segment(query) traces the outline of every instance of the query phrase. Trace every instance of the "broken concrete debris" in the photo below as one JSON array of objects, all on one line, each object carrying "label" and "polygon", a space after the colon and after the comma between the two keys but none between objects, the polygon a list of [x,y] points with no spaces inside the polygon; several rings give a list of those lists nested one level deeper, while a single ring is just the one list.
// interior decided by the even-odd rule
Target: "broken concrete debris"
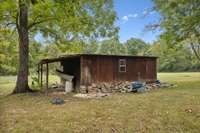
[{"label": "broken concrete debris", "polygon": [[156,89],[172,87],[174,86],[173,84],[163,83],[161,83],[158,79],[156,82],[152,83],[148,83],[148,84],[144,82],[139,81],[133,82],[127,82],[129,81],[121,82],[113,82],[107,83],[109,82],[103,83],[93,83],[93,84],[89,86],[85,86],[81,85],[80,88],[80,93],[111,93],[115,93],[120,92],[120,93],[137,92],[145,92]]},{"label": "broken concrete debris", "polygon": [[[105,94],[114,93],[128,93],[132,92],[136,93],[136,92],[140,93],[147,92],[149,91],[158,89],[163,88],[173,87],[175,85],[167,83],[163,83],[158,80],[154,81],[156,82],[151,83],[147,83],[140,81],[131,82],[127,81],[115,82],[110,82],[92,83],[92,84],[88,86],[82,85],[80,85],[80,90],[79,88],[78,93],[85,94],[87,94],[94,93],[99,95],[103,93]],[[49,91],[54,92],[63,92],[65,87],[61,85],[55,84],[53,84]],[[95,96],[93,97],[97,97],[99,96]],[[81,94],[80,97],[82,96]]]},{"label": "broken concrete debris", "polygon": [[127,93],[134,92],[141,93],[146,92],[157,89],[169,87],[173,87],[174,86],[173,84],[163,83],[158,82],[146,84],[145,82],[136,81],[138,82],[122,82],[106,83],[102,83],[94,84],[94,83],[90,86],[81,86],[80,91],[81,89],[81,92],[77,94],[74,95],[74,97],[90,99],[88,98],[99,98],[109,96],[113,93]]}]

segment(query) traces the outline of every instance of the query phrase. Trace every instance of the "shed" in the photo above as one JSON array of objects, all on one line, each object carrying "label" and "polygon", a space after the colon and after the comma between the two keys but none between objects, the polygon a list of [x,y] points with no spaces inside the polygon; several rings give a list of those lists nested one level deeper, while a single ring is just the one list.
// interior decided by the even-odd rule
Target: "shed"
[{"label": "shed", "polygon": [[[138,81],[153,82],[157,79],[157,62],[156,64],[157,57],[144,56],[140,56],[118,55],[108,55],[88,54],[76,54],[72,55],[67,55],[56,58],[44,59],[40,61],[39,66],[39,71],[37,71],[43,73],[42,72],[44,63],[47,67],[46,85],[48,89],[48,64],[51,63],[56,62],[60,62],[61,68],[61,72],[64,74],[72,75],[74,76],[73,83],[74,89],[77,91],[81,91],[81,86],[90,86],[94,83],[98,83],[105,82],[109,83],[110,82],[134,81]],[[42,80],[42,74],[41,75],[40,79],[41,78]]]}]

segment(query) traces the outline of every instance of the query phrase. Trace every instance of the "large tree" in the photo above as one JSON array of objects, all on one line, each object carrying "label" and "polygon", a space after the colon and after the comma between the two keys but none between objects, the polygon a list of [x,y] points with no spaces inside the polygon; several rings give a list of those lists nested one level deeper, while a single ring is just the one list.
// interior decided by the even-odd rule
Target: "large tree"
[{"label": "large tree", "polygon": [[137,38],[131,38],[124,43],[126,49],[126,53],[130,55],[148,55],[148,51],[150,44],[148,44],[142,40]]},{"label": "large tree", "polygon": [[115,37],[115,38],[102,41],[101,43],[100,41],[99,48],[97,51],[97,53],[103,54],[116,55],[124,55],[125,53],[125,46],[124,48],[123,44],[121,44],[119,40]]},{"label": "large tree", "polygon": [[200,61],[200,10],[200,0],[152,0],[155,4],[155,8],[162,16],[162,18],[160,24],[156,24],[151,26],[156,27],[160,26],[163,30],[161,37],[166,40],[171,44],[172,43],[176,44],[185,42],[191,45],[190,46],[198,60]]},{"label": "large tree", "polygon": [[18,33],[19,47],[19,67],[16,86],[13,93],[19,93],[26,92],[30,91],[28,84],[28,67],[29,57],[28,59],[29,51],[29,38],[33,38],[36,34],[40,33],[44,39],[57,42],[63,42],[63,40],[68,39],[79,38],[86,39],[92,36],[97,38],[98,37],[112,36],[112,33],[116,32],[116,29],[113,25],[114,21],[116,17],[115,13],[113,9],[113,5],[112,0],[80,0],[82,1],[76,0],[0,0],[0,28],[6,27]]}]

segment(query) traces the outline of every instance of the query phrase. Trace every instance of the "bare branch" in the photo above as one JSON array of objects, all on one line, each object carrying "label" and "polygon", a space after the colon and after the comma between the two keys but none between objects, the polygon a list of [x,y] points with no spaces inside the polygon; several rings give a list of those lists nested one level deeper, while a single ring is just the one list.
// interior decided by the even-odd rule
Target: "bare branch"
[{"label": "bare branch", "polygon": [[200,56],[195,48],[194,44],[192,43],[190,43],[192,49],[195,55],[200,62]]},{"label": "bare branch", "polygon": [[10,22],[5,24],[7,25],[5,26],[16,25],[16,23],[14,22]]},{"label": "bare branch", "polygon": [[200,44],[198,44],[197,49],[199,56],[200,54]]},{"label": "bare branch", "polygon": [[159,28],[160,26],[160,24],[150,24],[145,27],[147,30],[155,30]]}]

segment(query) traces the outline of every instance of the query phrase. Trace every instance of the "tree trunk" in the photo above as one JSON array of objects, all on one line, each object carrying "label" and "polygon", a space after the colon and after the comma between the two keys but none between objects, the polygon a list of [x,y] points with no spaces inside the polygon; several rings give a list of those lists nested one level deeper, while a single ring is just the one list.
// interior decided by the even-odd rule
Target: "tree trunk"
[{"label": "tree trunk", "polygon": [[29,45],[28,28],[28,8],[26,4],[21,1],[23,0],[19,0],[19,16],[16,17],[19,17],[18,27],[19,43],[19,66],[17,78],[16,86],[13,92],[14,93],[20,93],[29,92],[30,90],[28,84],[28,61]]}]

